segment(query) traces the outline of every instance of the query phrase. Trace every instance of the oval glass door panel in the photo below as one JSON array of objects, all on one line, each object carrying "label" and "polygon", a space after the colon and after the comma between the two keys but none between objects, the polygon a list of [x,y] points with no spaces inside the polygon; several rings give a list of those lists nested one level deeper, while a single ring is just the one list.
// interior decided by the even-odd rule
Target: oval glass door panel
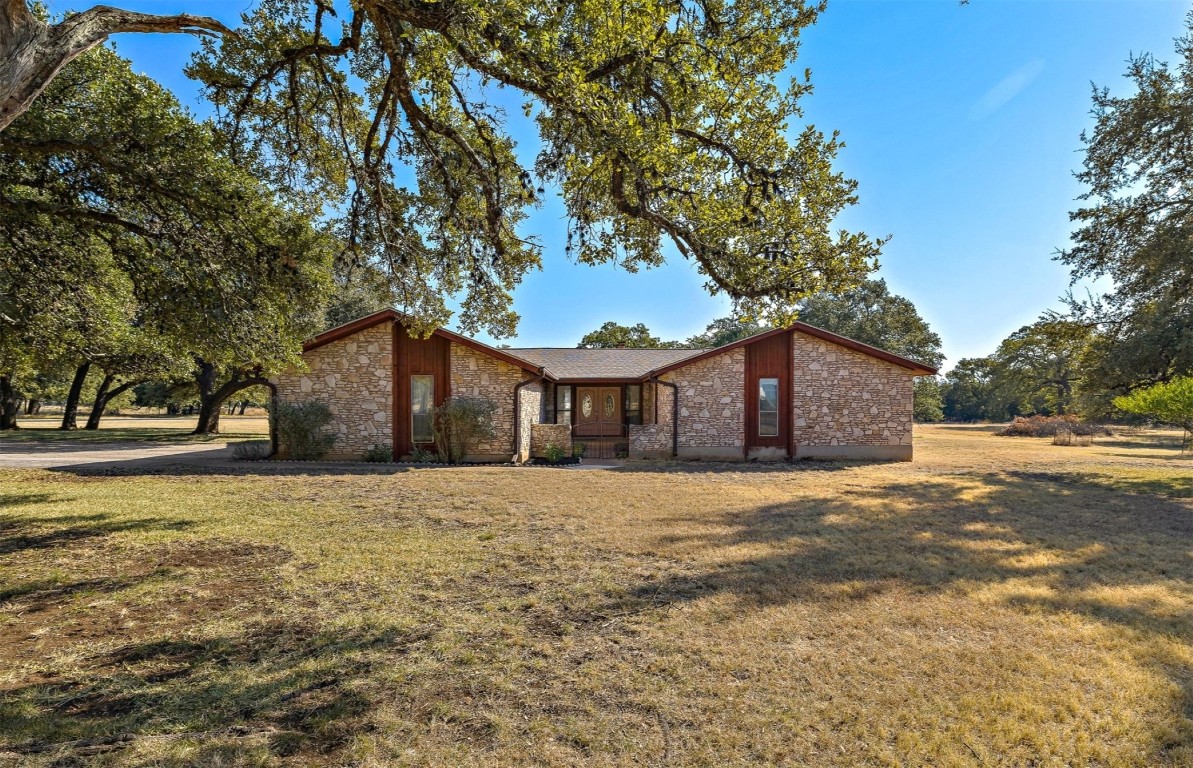
[{"label": "oval glass door panel", "polygon": [[604,402],[604,415],[607,419],[613,417],[615,408],[615,400],[613,394],[606,394]]},{"label": "oval glass door panel", "polygon": [[583,398],[582,403],[581,410],[584,417],[587,418],[592,415],[593,408],[593,404],[591,395],[586,393]]}]

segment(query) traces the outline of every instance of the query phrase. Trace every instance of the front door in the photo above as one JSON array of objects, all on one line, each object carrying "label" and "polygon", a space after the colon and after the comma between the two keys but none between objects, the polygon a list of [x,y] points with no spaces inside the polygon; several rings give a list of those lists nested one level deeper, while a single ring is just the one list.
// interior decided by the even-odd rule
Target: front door
[{"label": "front door", "polygon": [[621,387],[587,387],[581,386],[576,388],[575,416],[576,422],[574,434],[589,437],[622,435],[622,418]]}]

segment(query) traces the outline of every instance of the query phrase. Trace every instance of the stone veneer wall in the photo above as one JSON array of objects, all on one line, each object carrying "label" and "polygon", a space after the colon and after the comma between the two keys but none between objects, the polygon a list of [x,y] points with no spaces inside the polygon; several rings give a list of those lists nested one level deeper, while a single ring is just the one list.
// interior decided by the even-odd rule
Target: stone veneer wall
[{"label": "stone veneer wall", "polygon": [[531,441],[530,446],[530,457],[546,457],[546,449],[549,444],[553,444],[562,449],[567,457],[572,454],[571,424],[535,423],[530,426]]},{"label": "stone veneer wall", "polygon": [[524,385],[520,390],[519,403],[520,411],[519,448],[516,460],[520,462],[530,459],[532,448],[532,426],[540,422],[541,418],[543,395],[543,381],[537,381]]},{"label": "stone veneer wall", "polygon": [[[469,347],[453,342],[450,347],[451,395],[488,398],[498,406],[494,416],[495,438],[479,445],[474,459],[507,461],[514,456],[513,433],[514,417],[514,387],[530,375],[522,369]],[[528,385],[523,392],[532,386]]]},{"label": "stone veneer wall", "polygon": [[[657,386],[652,382],[643,385],[643,425],[628,425],[628,450],[630,458],[638,459],[645,458],[659,459],[672,458],[672,388],[665,386]],[[658,401],[658,422],[654,421],[654,399],[657,395]],[[648,390],[651,391],[650,408],[646,407]]]},{"label": "stone veneer wall", "polygon": [[[674,382],[678,387],[679,404],[678,445],[679,458],[744,459],[745,405],[744,377],[746,349],[739,347],[721,354],[691,363],[664,375],[662,380]],[[670,410],[664,415],[664,402],[660,398],[660,422],[671,420]],[[669,397],[666,406],[670,408]]]},{"label": "stone veneer wall", "polygon": [[793,424],[798,456],[911,459],[913,396],[913,374],[907,369],[796,331],[793,336],[794,375]]},{"label": "stone veneer wall", "polygon": [[392,325],[383,323],[303,354],[308,372],[291,370],[274,378],[279,400],[295,404],[310,401],[326,403],[334,416],[330,429],[339,436],[328,458],[360,458],[365,451],[375,445],[392,445],[393,436],[392,413]]}]

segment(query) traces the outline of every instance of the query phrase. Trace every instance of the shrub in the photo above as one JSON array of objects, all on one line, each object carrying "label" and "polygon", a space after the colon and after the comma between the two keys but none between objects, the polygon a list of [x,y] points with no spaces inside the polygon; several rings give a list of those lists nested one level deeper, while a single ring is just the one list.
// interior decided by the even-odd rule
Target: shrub
[{"label": "shrub", "polygon": [[232,454],[235,459],[248,461],[261,460],[269,457],[273,446],[269,440],[253,440],[234,443],[232,446]]},{"label": "shrub", "polygon": [[324,457],[337,440],[337,436],[324,431],[325,427],[332,422],[333,417],[327,405],[314,401],[302,403],[279,402],[271,414],[278,438],[279,450],[292,460],[317,460]]},{"label": "shrub", "polygon": [[484,398],[466,397],[452,397],[435,409],[434,424],[435,440],[441,459],[456,465],[467,455],[475,450],[481,441],[492,438],[495,433],[493,418],[496,411],[496,404]]},{"label": "shrub", "polygon": [[376,444],[365,451],[363,458],[364,462],[375,463],[389,463],[393,461],[393,453],[392,446],[387,444]]},{"label": "shrub", "polygon": [[551,463],[557,463],[564,459],[566,455],[565,449],[553,443],[548,443],[544,449],[544,455]]},{"label": "shrub", "polygon": [[1193,447],[1193,442],[1190,437],[1193,432],[1193,376],[1183,376],[1134,391],[1128,395],[1116,398],[1113,405],[1128,413],[1149,416],[1162,423],[1166,423],[1181,427],[1184,431],[1181,448],[1182,452]]},{"label": "shrub", "polygon": [[573,442],[573,448],[572,455],[576,457],[584,457],[586,450],[586,443],[582,442]]},{"label": "shrub", "polygon": [[1017,417],[1005,428],[994,434],[1001,436],[1040,437],[1053,437],[1062,432],[1068,432],[1074,435],[1087,436],[1108,436],[1112,434],[1105,426],[1081,421],[1080,417],[1074,415],[1052,416],[1034,415],[1030,417]]},{"label": "shrub", "polygon": [[440,463],[442,458],[436,453],[419,446],[415,446],[410,453],[408,458],[410,462],[417,463]]}]

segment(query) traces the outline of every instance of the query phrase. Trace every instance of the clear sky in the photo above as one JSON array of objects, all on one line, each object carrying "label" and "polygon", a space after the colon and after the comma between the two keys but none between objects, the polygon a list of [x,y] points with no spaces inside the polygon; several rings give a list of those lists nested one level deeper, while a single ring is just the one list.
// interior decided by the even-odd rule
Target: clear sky
[{"label": "clear sky", "polygon": [[[1051,258],[1069,239],[1068,215],[1082,189],[1072,175],[1081,163],[1079,135],[1089,125],[1091,82],[1126,93],[1125,62],[1131,52],[1152,52],[1164,61],[1174,58],[1172,40],[1181,34],[1190,3],[1163,0],[1043,1],[974,0],[964,7],[951,0],[833,0],[817,25],[805,33],[796,72],[811,67],[816,91],[805,100],[806,120],[826,131],[839,129],[846,144],[838,167],[860,182],[860,204],[841,217],[841,226],[894,237],[885,248],[879,273],[895,292],[909,297],[942,339],[949,362],[990,353],[1001,339],[1051,307],[1068,288],[1068,271]],[[728,310],[728,301],[708,296],[695,269],[676,255],[663,268],[631,275],[613,266],[587,267],[570,263],[563,251],[565,228],[562,206],[551,200],[533,214],[525,230],[545,243],[543,271],[531,274],[514,295],[522,320],[515,346],[574,346],[582,335],[611,319],[627,325],[642,322],[661,337],[685,339]],[[210,112],[181,71],[196,43],[182,36],[119,35],[115,45],[140,70],[162,82],[201,115]],[[234,23],[252,0],[160,0],[114,4],[158,13],[191,11]],[[515,125],[523,157],[533,158],[536,137]],[[81,5],[54,0],[53,12]]]}]

